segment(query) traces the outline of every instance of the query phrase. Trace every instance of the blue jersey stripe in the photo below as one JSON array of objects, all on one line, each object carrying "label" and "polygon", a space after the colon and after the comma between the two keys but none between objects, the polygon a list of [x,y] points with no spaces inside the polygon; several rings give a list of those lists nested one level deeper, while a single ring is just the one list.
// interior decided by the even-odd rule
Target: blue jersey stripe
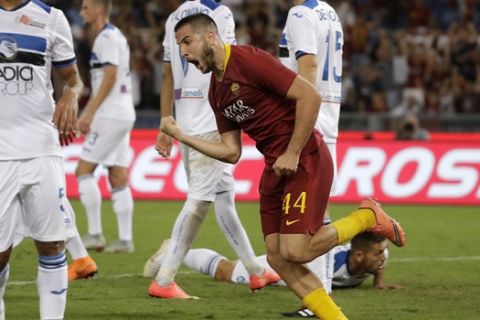
[{"label": "blue jersey stripe", "polygon": [[315,8],[318,4],[317,0],[307,0],[302,4],[300,4],[307,7],[311,9]]},{"label": "blue jersey stripe", "polygon": [[214,10],[219,6],[219,4],[212,0],[201,0],[200,3],[208,7],[209,9]]},{"label": "blue jersey stripe", "polygon": [[16,44],[18,49],[30,50],[35,51],[42,53],[46,52],[47,41],[45,38],[27,35],[22,34],[8,33],[0,32],[0,42],[5,41],[11,41],[13,40]]},{"label": "blue jersey stripe", "polygon": [[52,12],[51,11],[51,6],[48,5],[41,1],[37,0],[32,0],[32,3],[35,4],[44,10],[48,13]]}]

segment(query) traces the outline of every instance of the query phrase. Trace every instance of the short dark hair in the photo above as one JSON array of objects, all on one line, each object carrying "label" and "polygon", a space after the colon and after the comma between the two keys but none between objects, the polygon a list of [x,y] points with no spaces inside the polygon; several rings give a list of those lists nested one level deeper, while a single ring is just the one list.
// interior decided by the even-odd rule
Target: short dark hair
[{"label": "short dark hair", "polygon": [[203,30],[209,29],[214,32],[218,34],[218,30],[217,26],[215,22],[211,17],[207,15],[202,13],[194,14],[185,17],[180,20],[176,25],[173,32],[176,32],[182,27],[186,25],[191,25],[194,30],[205,31]]},{"label": "short dark hair", "polygon": [[379,243],[380,243],[386,240],[385,236],[373,233],[374,232],[364,232],[356,235],[351,241],[351,248],[354,250],[359,250],[363,251],[369,249],[372,244]]},{"label": "short dark hair", "polygon": [[109,16],[111,12],[112,8],[112,0],[92,0],[98,5],[100,5],[104,7],[106,11],[107,16]]}]

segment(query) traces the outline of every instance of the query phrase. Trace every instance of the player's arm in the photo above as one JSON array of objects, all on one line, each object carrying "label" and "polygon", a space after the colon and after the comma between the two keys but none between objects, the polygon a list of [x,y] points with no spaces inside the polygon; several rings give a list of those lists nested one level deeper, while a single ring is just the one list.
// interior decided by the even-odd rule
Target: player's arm
[{"label": "player's arm", "polygon": [[232,130],[220,134],[220,141],[218,142],[209,141],[187,135],[183,133],[176,123],[172,116],[163,120],[161,126],[162,132],[174,138],[180,142],[191,147],[208,156],[215,159],[232,164],[237,163],[240,157],[242,149],[241,140],[241,130]]},{"label": "player's arm", "polygon": [[383,280],[384,278],[384,269],[381,269],[380,271],[375,274],[374,275],[373,284],[374,288],[379,289],[400,289],[405,288],[405,287],[401,285],[391,284],[385,284]]},{"label": "player's arm", "polygon": [[296,101],[296,113],[294,130],[286,150],[275,162],[273,167],[277,175],[289,175],[296,172],[300,155],[313,130],[318,114],[321,102],[321,98],[314,86],[301,76],[297,76],[294,80],[287,93],[288,98]]},{"label": "player's arm", "polygon": [[73,64],[65,67],[59,67],[55,69],[60,78],[64,83],[62,95],[56,104],[56,105],[52,120],[54,124],[59,131],[60,137],[60,143],[63,145],[68,145],[72,140],[75,135],[74,130],[74,125],[77,120],[78,108],[78,99],[83,89],[83,84],[79,74],[78,68],[76,64]]},{"label": "player's arm", "polygon": [[89,101],[84,109],[80,118],[77,124],[79,130],[84,134],[88,133],[96,111],[101,105],[106,98],[110,93],[115,83],[117,76],[118,66],[110,64],[106,64],[103,68],[104,75],[96,95],[90,97]]},{"label": "player's arm", "polygon": [[306,54],[304,55],[303,55],[297,59],[298,67],[298,74],[300,75],[308,81],[313,85],[316,86],[317,70],[317,64],[316,55],[310,54]]},{"label": "player's arm", "polygon": [[155,148],[160,155],[164,157],[169,157],[171,151],[172,145],[172,141],[171,137],[163,133],[160,129],[162,126],[162,121],[173,115],[174,83],[173,76],[172,67],[170,62],[164,61],[163,65],[162,74],[162,80],[160,106],[161,123],[159,129],[156,140]]}]

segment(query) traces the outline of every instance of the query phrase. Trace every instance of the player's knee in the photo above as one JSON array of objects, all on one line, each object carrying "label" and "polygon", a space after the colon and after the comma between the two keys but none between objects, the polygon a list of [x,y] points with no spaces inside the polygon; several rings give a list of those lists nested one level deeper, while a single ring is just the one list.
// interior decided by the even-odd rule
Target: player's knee
[{"label": "player's knee", "polygon": [[302,251],[295,248],[291,246],[282,246],[280,250],[281,257],[286,261],[290,263],[301,263],[301,264],[309,262],[311,259]]},{"label": "player's knee", "polygon": [[47,242],[35,241],[38,253],[41,256],[46,256],[57,255],[64,251],[65,247],[65,245],[64,241]]},{"label": "player's knee", "polygon": [[187,199],[186,204],[185,202],[184,208],[189,214],[194,216],[201,220],[202,221],[204,220],[208,212],[211,202],[207,201],[199,200]]}]

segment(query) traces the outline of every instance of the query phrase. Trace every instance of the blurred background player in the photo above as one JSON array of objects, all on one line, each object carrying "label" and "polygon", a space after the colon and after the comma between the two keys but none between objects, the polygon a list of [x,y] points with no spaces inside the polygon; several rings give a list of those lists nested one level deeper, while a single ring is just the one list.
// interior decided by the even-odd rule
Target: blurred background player
[{"label": "blurred background player", "polygon": [[260,205],[262,228],[265,239],[268,261],[281,276],[290,288],[316,316],[329,320],[348,319],[325,291],[320,280],[303,265],[331,249],[336,245],[348,241],[358,233],[370,230],[385,236],[397,246],[404,246],[406,242],[405,236],[399,224],[386,214],[374,200],[362,200],[359,210],[329,225],[323,226],[323,218],[328,200],[333,174],[333,166],[329,151],[320,134],[314,127],[322,99],[311,83],[285,67],[268,53],[250,46],[232,46],[224,43],[220,37],[214,20],[204,14],[195,14],[184,18],[175,25],[175,36],[182,55],[204,73],[212,72],[209,93],[209,100],[215,115],[220,135],[220,141],[209,141],[183,133],[172,117],[162,119],[161,130],[181,142],[205,154],[228,163],[236,163],[242,154],[241,135],[242,128],[256,143],[257,149],[265,156],[265,166],[260,184]]},{"label": "blurred background player", "polygon": [[[19,229],[32,237],[36,246],[39,260],[37,279],[40,319],[63,319],[66,306],[68,285],[67,268],[64,246],[67,232],[65,181],[59,138],[61,143],[68,144],[73,137],[78,108],[77,100],[83,86],[78,72],[70,27],[64,13],[39,1],[0,0],[0,83],[2,87],[0,91],[1,106],[0,112],[0,195],[2,200],[0,206],[0,319],[5,319],[4,293],[9,274],[9,261],[15,236]],[[53,98],[53,87],[50,79],[53,66],[64,83],[63,94],[56,104]]]},{"label": "blurred background player", "polygon": [[[289,11],[280,42],[279,53],[280,60],[288,67],[306,79],[316,87],[322,97],[322,102],[315,128],[321,132],[330,152],[334,167],[334,175],[330,195],[335,195],[337,177],[336,144],[340,111],[343,43],[343,29],[337,14],[333,8],[324,1],[312,0],[293,0],[294,6]],[[318,274],[327,292],[331,294],[333,271],[333,250],[323,256],[324,273],[320,272]],[[324,225],[331,222],[327,207],[324,218]]]},{"label": "blurred background player", "polygon": [[[131,91],[130,64],[130,50],[126,39],[118,28],[109,23],[109,16],[112,6],[111,0],[84,0],[82,4],[81,15],[85,23],[89,25],[96,36],[94,41],[90,60],[92,93],[77,123],[79,131],[86,135],[78,165],[75,173],[77,177],[80,199],[86,211],[88,226],[88,234],[82,238],[87,249],[104,250],[110,252],[134,252],[134,247],[132,231],[133,215],[133,200],[128,181],[129,149],[130,133],[135,121],[135,113]],[[108,168],[108,178],[112,191],[112,205],[117,219],[119,239],[112,242],[106,247],[101,218],[101,193],[94,172],[98,164],[102,164]]]},{"label": "blurred background player", "polygon": [[[162,265],[148,290],[149,295],[158,298],[191,298],[174,281],[175,276],[201,225],[212,202],[214,203],[217,222],[230,244],[249,272],[251,290],[256,290],[279,280],[279,276],[271,270],[257,264],[254,253],[247,235],[238,217],[234,201],[234,183],[231,165],[206,156],[190,147],[182,144],[181,149],[182,157],[188,177],[189,189],[187,199],[175,222],[171,237],[172,241],[167,251]],[[185,1],[175,12],[169,16],[166,25],[166,32],[164,42],[164,56],[161,107],[162,122],[173,114],[172,108],[175,101],[175,118],[180,127],[186,132],[197,137],[212,141],[218,141],[219,137],[213,113],[208,103],[207,96],[209,88],[210,75],[202,73],[188,63],[180,54],[173,30],[179,20],[189,14],[203,12],[207,13],[218,23],[221,37],[228,43],[235,43],[235,25],[230,9],[211,0]],[[156,149],[164,157],[170,156],[172,145],[172,138],[159,131],[157,138]]]}]

